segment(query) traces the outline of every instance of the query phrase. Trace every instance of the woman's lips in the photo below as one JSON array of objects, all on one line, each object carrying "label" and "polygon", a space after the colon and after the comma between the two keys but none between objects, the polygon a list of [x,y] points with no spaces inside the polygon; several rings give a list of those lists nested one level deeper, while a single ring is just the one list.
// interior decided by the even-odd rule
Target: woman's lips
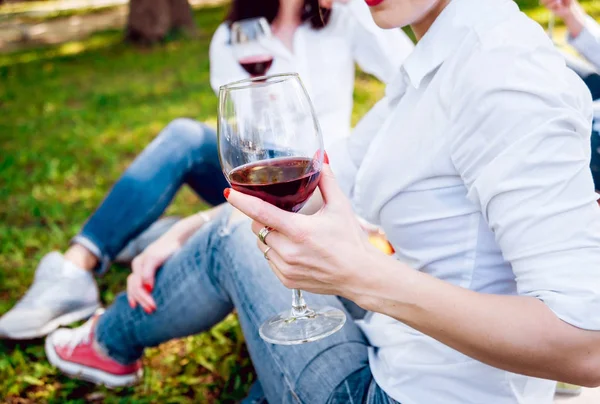
[{"label": "woman's lips", "polygon": [[366,4],[370,7],[374,7],[382,3],[385,0],[365,0]]}]

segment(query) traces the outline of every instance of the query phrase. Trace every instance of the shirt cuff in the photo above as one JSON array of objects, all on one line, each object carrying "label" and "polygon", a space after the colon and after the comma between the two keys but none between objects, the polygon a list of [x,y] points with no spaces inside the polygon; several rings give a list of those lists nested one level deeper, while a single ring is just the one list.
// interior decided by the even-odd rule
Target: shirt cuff
[{"label": "shirt cuff", "polygon": [[[559,318],[565,322],[578,328],[596,331],[600,331],[600,272],[597,268],[597,263],[600,258],[600,247],[590,246],[570,251],[558,251],[539,258],[520,260],[512,264],[515,270],[518,290],[520,295],[532,297],[542,301]],[[593,223],[598,225],[598,219]]]},{"label": "shirt cuff", "polygon": [[598,28],[598,24],[595,20],[588,16],[581,32],[577,37],[573,37],[567,34],[567,41],[584,56],[587,57],[591,54],[598,51],[598,44],[600,36],[600,28]]}]

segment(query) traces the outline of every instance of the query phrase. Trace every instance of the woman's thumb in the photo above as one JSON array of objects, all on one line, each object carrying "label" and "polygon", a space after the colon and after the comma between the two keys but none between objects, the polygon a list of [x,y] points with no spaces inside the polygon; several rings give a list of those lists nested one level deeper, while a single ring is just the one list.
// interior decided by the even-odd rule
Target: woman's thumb
[{"label": "woman's thumb", "polygon": [[336,204],[345,199],[345,195],[339,186],[337,182],[329,164],[324,163],[322,168],[320,180],[319,184],[319,188],[322,194],[325,203],[329,205]]}]

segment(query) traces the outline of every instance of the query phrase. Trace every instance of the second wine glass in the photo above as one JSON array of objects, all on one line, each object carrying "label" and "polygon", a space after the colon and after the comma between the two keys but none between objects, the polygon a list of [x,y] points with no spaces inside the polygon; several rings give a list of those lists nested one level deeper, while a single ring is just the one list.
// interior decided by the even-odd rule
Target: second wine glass
[{"label": "second wine glass", "polygon": [[231,26],[231,44],[233,48],[234,55],[244,70],[253,77],[265,76],[273,63],[273,57],[267,49],[267,42],[273,39],[270,27],[266,19],[262,18],[256,18],[246,19],[234,22]]},{"label": "second wine glass", "polygon": [[[224,173],[233,189],[259,198],[289,212],[298,212],[313,194],[319,181],[324,155],[322,135],[310,99],[297,74],[285,74],[235,82],[220,88],[219,101],[218,136],[219,153]],[[275,316],[264,323],[259,330],[261,338],[271,343],[289,345],[315,341],[333,334],[344,325],[346,318],[343,311],[330,307],[308,308],[300,290],[292,290],[292,308]]]}]

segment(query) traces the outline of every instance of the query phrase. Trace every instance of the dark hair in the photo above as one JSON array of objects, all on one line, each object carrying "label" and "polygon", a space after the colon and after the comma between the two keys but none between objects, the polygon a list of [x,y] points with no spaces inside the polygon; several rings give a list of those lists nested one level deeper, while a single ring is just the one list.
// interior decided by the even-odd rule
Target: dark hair
[{"label": "dark hair", "polygon": [[[262,17],[266,18],[269,23],[273,22],[279,10],[279,2],[284,0],[233,0],[228,14],[225,20],[230,23],[245,19],[251,18]],[[303,22],[310,22],[313,29],[319,29],[325,27],[329,21],[331,10],[319,7],[319,0],[304,0],[304,6],[301,18]]]}]

